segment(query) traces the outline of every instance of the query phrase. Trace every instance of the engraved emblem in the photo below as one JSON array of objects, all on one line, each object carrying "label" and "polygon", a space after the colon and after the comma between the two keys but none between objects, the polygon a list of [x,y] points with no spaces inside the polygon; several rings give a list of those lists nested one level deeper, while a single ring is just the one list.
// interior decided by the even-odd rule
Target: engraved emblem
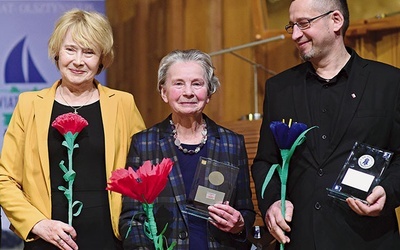
[{"label": "engraved emblem", "polygon": [[363,155],[359,158],[358,163],[358,165],[363,169],[369,169],[373,166],[375,161],[373,157],[369,155]]}]

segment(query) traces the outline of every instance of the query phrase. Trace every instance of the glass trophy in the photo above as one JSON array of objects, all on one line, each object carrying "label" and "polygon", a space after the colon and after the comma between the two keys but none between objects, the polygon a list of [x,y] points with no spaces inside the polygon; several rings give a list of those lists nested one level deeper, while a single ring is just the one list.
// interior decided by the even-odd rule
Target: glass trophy
[{"label": "glass trophy", "polygon": [[218,203],[222,203],[230,200],[234,188],[235,188],[237,176],[239,171],[238,167],[207,158],[200,157],[197,167],[195,175],[186,205],[186,213],[204,219],[209,220],[208,206]]},{"label": "glass trophy", "polygon": [[372,191],[375,186],[379,184],[382,175],[384,171],[388,166],[393,153],[388,151],[383,150],[364,144],[356,142],[353,147],[349,156],[345,162],[341,171],[337,179],[331,188],[327,188],[328,195],[334,198],[345,201],[349,197],[357,199],[368,205],[366,198]]}]

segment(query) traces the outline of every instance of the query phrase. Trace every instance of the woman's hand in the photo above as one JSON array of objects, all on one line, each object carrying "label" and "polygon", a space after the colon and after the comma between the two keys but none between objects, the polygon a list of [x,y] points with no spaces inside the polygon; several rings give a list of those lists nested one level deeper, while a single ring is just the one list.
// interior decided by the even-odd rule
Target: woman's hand
[{"label": "woman's hand", "polygon": [[75,241],[77,234],[74,228],[67,224],[60,221],[54,220],[45,219],[40,221],[32,228],[31,232],[46,241],[56,246],[60,249],[67,250],[77,250],[78,246]]},{"label": "woman's hand", "polygon": [[245,226],[243,217],[242,217],[241,213],[229,205],[229,202],[225,202],[224,204],[219,203],[208,207],[209,214],[211,218],[210,223],[219,229],[225,232],[228,232],[233,234],[237,234],[243,231]]}]

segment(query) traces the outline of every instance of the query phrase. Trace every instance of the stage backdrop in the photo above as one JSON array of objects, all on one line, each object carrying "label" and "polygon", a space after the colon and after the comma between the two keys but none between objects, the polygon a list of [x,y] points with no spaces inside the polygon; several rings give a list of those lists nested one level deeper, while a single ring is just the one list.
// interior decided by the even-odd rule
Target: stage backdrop
[{"label": "stage backdrop", "polygon": [[[48,57],[48,52],[47,48],[48,40],[53,29],[56,21],[62,13],[73,8],[78,8],[88,10],[95,10],[105,14],[105,0],[95,0],[79,1],[75,0],[65,1],[60,0],[46,1],[41,1],[29,0],[25,1],[17,0],[0,0],[0,28],[1,32],[0,39],[0,150],[3,144],[3,136],[8,124],[20,93],[26,91],[41,89],[49,86],[61,77],[55,66]],[[105,72],[96,77],[101,82],[105,85]],[[3,230],[8,228],[8,223],[3,214]]]}]

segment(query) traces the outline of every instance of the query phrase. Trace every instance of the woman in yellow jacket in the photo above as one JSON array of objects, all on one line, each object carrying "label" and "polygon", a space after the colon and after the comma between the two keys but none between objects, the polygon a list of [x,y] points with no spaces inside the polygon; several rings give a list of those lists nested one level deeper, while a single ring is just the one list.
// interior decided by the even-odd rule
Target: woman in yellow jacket
[{"label": "woman in yellow jacket", "polygon": [[[105,191],[106,183],[113,170],[124,167],[132,135],[146,127],[131,94],[102,86],[94,77],[113,62],[113,40],[111,27],[107,19],[102,14],[75,9],[65,13],[58,21],[49,42],[49,55],[54,61],[61,74],[61,79],[54,83],[52,87],[38,91],[22,93],[20,96],[4,138],[0,162],[0,203],[11,224],[11,229],[25,241],[25,249],[101,249],[121,249],[118,222],[121,206],[121,198],[119,194]],[[62,144],[64,138],[51,124],[57,116],[74,111],[88,121],[88,125],[81,131],[76,139],[79,148],[74,149],[73,158],[73,167],[76,174],[73,189],[73,198],[83,203],[83,207],[79,215],[73,218],[72,225],[68,224],[67,198],[57,187],[66,185],[63,171],[59,166],[60,161],[65,160],[68,167],[67,149]]]}]

